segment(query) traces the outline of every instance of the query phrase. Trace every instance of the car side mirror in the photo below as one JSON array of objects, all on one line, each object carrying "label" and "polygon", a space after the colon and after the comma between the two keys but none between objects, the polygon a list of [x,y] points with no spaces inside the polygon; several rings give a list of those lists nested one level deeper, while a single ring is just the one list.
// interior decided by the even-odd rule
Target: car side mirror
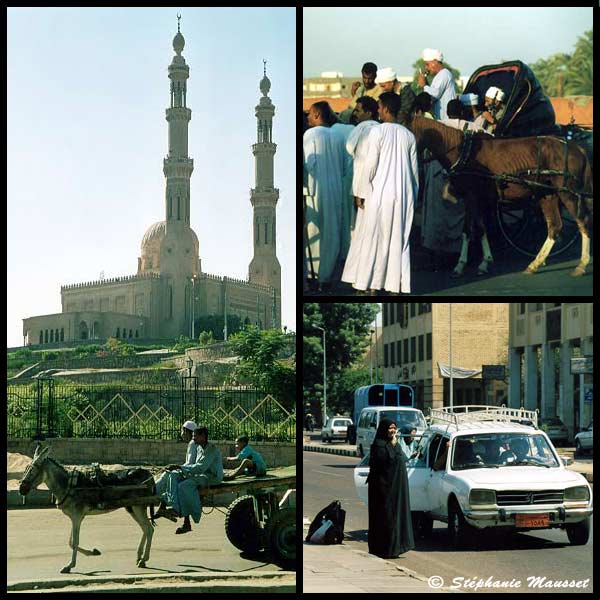
[{"label": "car side mirror", "polygon": [[574,461],[572,457],[560,455],[560,457],[565,467],[573,464]]}]

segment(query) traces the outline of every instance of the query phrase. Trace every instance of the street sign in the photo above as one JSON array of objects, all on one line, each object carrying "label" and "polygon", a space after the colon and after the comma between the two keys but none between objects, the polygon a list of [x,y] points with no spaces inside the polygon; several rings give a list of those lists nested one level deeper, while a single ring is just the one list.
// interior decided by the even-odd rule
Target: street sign
[{"label": "street sign", "polygon": [[505,365],[482,365],[482,379],[495,380],[505,380]]},{"label": "street sign", "polygon": [[571,358],[571,374],[593,374],[593,357],[583,357],[581,358]]}]

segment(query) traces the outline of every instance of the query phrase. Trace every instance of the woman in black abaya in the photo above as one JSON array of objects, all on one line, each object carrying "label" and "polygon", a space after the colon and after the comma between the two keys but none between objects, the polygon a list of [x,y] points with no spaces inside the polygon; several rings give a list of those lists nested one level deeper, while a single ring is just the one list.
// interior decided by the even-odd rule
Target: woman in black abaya
[{"label": "woman in black abaya", "polygon": [[368,535],[369,553],[385,558],[393,558],[415,547],[412,526],[407,473],[402,450],[398,447],[395,435],[397,427],[392,420],[384,418],[380,421],[375,440],[371,446],[369,464],[368,491],[369,529]]}]

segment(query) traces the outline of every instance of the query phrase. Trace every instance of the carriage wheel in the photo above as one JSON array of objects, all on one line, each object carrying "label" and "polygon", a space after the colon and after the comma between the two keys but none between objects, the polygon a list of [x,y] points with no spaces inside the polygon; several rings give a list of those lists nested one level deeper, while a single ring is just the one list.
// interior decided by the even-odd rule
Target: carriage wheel
[{"label": "carriage wheel", "polygon": [[[522,254],[532,257],[537,255],[547,236],[547,228],[543,214],[537,203],[532,201],[524,205],[515,203],[497,202],[497,219],[500,231],[508,244]],[[569,249],[579,236],[579,230],[574,219],[562,204],[560,206],[563,228],[552,249],[550,256],[556,256]]]},{"label": "carriage wheel", "polygon": [[296,556],[296,513],[295,508],[285,508],[274,513],[268,525],[270,548],[273,554],[287,566],[291,568],[295,564]]},{"label": "carriage wheel", "polygon": [[257,552],[261,549],[262,543],[261,529],[259,529],[255,513],[253,499],[249,494],[236,499],[229,507],[225,520],[225,531],[228,538],[232,545],[242,551],[253,553]]}]

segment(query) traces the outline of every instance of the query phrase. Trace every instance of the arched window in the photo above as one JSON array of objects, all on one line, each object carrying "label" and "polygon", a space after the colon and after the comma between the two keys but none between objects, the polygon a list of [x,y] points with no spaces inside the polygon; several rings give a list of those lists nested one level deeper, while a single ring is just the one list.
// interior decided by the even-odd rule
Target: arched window
[{"label": "arched window", "polygon": [[59,340],[59,331],[57,328],[55,331],[55,342],[58,342]]},{"label": "arched window", "polygon": [[132,331],[130,328],[129,333],[129,338],[132,338],[133,336]]},{"label": "arched window", "polygon": [[116,334],[116,338],[120,338],[120,328],[117,328]]},{"label": "arched window", "polygon": [[43,333],[43,329],[42,331],[41,329],[39,339],[39,343],[40,345],[44,343]]},{"label": "arched window", "polygon": [[54,341],[54,330],[50,330],[50,343],[53,343]]},{"label": "arched window", "polygon": [[60,333],[60,341],[63,342],[64,340],[64,328],[61,328]]},{"label": "arched window", "polygon": [[177,220],[179,220],[181,219],[180,212],[180,196],[177,196]]},{"label": "arched window", "polygon": [[135,338],[138,338],[139,337],[138,332],[138,330],[135,330]]},{"label": "arched window", "polygon": [[264,224],[265,236],[265,245],[269,244],[268,243],[268,219],[266,219]]},{"label": "arched window", "polygon": [[44,343],[48,343],[48,330],[45,330],[45,332]]}]

